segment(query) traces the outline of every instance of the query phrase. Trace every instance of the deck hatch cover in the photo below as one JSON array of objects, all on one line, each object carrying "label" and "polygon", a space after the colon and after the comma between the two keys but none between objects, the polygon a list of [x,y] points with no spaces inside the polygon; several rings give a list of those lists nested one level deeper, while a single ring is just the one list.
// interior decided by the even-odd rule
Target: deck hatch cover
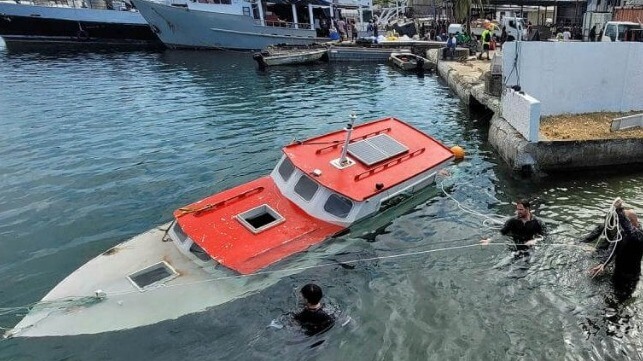
[{"label": "deck hatch cover", "polygon": [[372,165],[399,155],[408,151],[408,148],[403,145],[391,137],[385,134],[381,134],[364,140],[349,144],[347,152],[360,161],[368,166]]},{"label": "deck hatch cover", "polygon": [[166,262],[162,261],[129,275],[128,277],[132,283],[140,289],[144,289],[144,288],[160,281],[173,278],[178,275],[174,269],[169,266]]}]

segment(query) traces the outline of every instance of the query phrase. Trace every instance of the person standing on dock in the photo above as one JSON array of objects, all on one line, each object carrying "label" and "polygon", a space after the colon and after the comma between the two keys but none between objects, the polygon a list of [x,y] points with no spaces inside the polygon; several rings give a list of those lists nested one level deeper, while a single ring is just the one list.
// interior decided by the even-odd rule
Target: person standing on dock
[{"label": "person standing on dock", "polygon": [[347,40],[346,25],[345,19],[341,18],[337,21],[337,29],[340,35],[340,41],[343,41]]},{"label": "person standing on dock", "polygon": [[595,42],[596,40],[596,24],[590,29],[589,36],[588,35],[590,43],[591,42]]},{"label": "person standing on dock", "polygon": [[482,50],[478,57],[478,60],[482,60],[482,56],[485,52],[486,54],[487,60],[490,60],[489,52],[490,48],[491,38],[491,32],[488,27],[482,32],[481,38],[482,44]]},{"label": "person standing on dock", "polygon": [[357,26],[355,20],[356,19],[352,19],[350,23],[351,36],[351,40],[354,42],[356,41],[358,37],[358,33]]},{"label": "person standing on dock", "polygon": [[[516,216],[506,221],[504,225],[500,231],[502,235],[510,235],[513,239],[517,252],[516,256],[524,256],[529,249],[537,243],[536,236],[544,236],[546,232],[544,224],[532,214],[529,200],[521,199],[516,204]],[[492,241],[489,239],[484,239],[479,242],[483,245],[487,245]]]},{"label": "person standing on dock", "polygon": [[447,42],[447,54],[450,60],[454,60],[456,50],[457,42],[458,44],[457,39],[455,35],[451,34]]},{"label": "person standing on dock", "polygon": [[608,251],[600,264],[590,269],[589,272],[592,278],[604,272],[605,266],[613,260],[615,265],[612,277],[612,281],[615,297],[618,302],[622,302],[628,299],[635,290],[640,278],[641,270],[641,262],[643,258],[643,232],[639,227],[639,223],[636,214],[633,210],[624,210],[622,201],[618,198],[613,205],[616,212],[621,233],[621,239],[611,240]]},{"label": "person standing on dock", "polygon": [[379,27],[378,22],[379,20],[377,16],[374,16],[373,19],[373,35],[376,40],[376,43],[379,35],[379,31],[378,33]]}]

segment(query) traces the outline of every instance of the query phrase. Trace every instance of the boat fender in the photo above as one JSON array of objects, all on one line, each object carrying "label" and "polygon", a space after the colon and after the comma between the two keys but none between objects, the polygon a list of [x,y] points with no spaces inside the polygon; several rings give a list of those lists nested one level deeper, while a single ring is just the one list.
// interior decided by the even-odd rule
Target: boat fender
[{"label": "boat fender", "polygon": [[89,40],[89,35],[87,31],[83,30],[79,30],[76,35],[78,40],[84,41]]},{"label": "boat fender", "polygon": [[459,146],[452,146],[450,150],[454,155],[456,160],[460,160],[464,159],[465,155],[464,149]]},{"label": "boat fender", "polygon": [[95,291],[95,297],[98,299],[103,299],[107,297],[107,296],[106,292],[100,289],[99,289]]}]

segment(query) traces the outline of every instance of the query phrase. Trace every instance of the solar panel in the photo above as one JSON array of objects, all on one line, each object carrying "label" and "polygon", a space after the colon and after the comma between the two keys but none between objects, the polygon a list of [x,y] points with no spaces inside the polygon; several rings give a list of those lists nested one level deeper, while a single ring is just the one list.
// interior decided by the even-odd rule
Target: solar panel
[{"label": "solar panel", "polygon": [[391,158],[408,151],[408,148],[386,134],[381,134],[364,140],[349,144],[348,149],[348,153],[363,163],[369,166]]}]

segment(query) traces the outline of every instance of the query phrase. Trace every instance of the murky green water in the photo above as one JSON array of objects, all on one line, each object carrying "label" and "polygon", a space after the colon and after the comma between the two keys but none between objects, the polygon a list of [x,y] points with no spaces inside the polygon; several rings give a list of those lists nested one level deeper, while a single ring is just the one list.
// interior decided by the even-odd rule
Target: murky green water
[{"label": "murky green water", "polygon": [[[513,210],[512,201],[522,196],[534,199],[536,213],[546,221],[553,233],[546,244],[571,243],[597,222],[617,195],[643,210],[643,173],[583,172],[527,180],[511,173],[486,142],[485,114],[470,113],[437,78],[402,74],[382,64],[349,64],[257,70],[249,54],[185,52],[143,53],[11,53],[0,49],[0,308],[34,303],[71,272],[101,252],[130,237],[169,220],[174,209],[215,192],[267,173],[280,156],[280,147],[290,141],[341,128],[353,109],[362,121],[396,115],[450,145],[459,144],[467,151],[467,159],[455,165],[449,193],[465,206],[487,215],[510,215]],[[513,262],[504,246],[461,248],[354,264],[354,268],[335,266],[313,269],[286,278],[265,291],[205,312],[128,331],[88,336],[0,341],[0,360],[290,360],[313,359],[325,360],[564,359],[637,359],[643,348],[641,334],[643,304],[638,293],[615,317],[606,318],[603,295],[609,291],[609,279],[589,280],[585,271],[595,263],[590,254],[576,247],[539,245],[531,263]],[[356,233],[333,242],[356,241],[340,255],[320,253],[326,260],[339,262],[469,245],[496,232],[483,225],[482,218],[463,211],[437,188],[429,199],[371,235],[356,239]],[[291,325],[279,330],[268,325],[296,307],[296,290],[309,281],[320,283],[327,295],[327,302],[353,320],[345,326],[338,325],[324,335],[308,339]],[[0,327],[12,327],[20,318],[15,315],[0,317]]]}]

